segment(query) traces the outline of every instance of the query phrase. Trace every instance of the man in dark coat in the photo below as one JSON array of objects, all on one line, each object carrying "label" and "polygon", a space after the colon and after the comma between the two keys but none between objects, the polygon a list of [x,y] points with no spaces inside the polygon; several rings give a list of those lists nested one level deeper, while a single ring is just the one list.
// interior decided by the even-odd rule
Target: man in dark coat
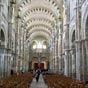
[{"label": "man in dark coat", "polygon": [[40,74],[40,70],[38,70],[40,69],[36,70],[35,79],[36,77],[36,82],[38,82]]}]

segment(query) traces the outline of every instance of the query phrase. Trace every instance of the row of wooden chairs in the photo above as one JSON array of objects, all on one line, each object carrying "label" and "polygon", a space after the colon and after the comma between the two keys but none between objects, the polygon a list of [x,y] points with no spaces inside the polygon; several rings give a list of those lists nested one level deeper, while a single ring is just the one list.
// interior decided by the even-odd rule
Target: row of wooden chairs
[{"label": "row of wooden chairs", "polygon": [[32,74],[30,73],[25,73],[23,74],[21,73],[17,75],[16,74],[9,77],[2,78],[0,81],[0,88],[28,88],[30,85],[33,78]]},{"label": "row of wooden chairs", "polygon": [[51,75],[45,75],[43,76],[46,84],[47,84],[49,88],[88,88],[88,85],[81,81],[75,79],[69,78],[71,77],[66,77],[66,76],[59,74],[55,73]]}]

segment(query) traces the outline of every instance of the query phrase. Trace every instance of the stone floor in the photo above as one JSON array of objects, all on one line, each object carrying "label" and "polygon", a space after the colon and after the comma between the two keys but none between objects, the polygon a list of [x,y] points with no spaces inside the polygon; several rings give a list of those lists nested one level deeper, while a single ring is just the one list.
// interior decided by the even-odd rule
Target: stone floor
[{"label": "stone floor", "polygon": [[34,78],[30,86],[30,88],[48,88],[48,87],[45,83],[43,78],[41,74],[38,82],[37,83],[35,78]]}]

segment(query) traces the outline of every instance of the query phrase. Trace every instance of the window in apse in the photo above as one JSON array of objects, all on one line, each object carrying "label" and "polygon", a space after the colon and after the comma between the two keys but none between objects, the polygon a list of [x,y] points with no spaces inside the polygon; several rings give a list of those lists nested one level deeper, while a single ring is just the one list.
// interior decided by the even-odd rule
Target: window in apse
[{"label": "window in apse", "polygon": [[38,42],[37,48],[40,49],[42,49],[42,43],[40,42]]}]

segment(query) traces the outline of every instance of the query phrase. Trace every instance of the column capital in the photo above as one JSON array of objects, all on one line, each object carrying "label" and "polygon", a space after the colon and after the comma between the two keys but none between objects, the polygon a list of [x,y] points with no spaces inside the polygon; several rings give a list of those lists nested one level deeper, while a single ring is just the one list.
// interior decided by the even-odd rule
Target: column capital
[{"label": "column capital", "polygon": [[71,49],[63,49],[66,51],[71,51]]},{"label": "column capital", "polygon": [[87,37],[86,39],[76,40],[75,39],[75,43],[80,43],[81,42],[88,41]]},{"label": "column capital", "polygon": [[75,50],[75,48],[71,48],[70,50],[73,51],[71,50]]},{"label": "column capital", "polygon": [[65,55],[65,53],[59,53],[59,56],[57,57]]},{"label": "column capital", "polygon": [[80,40],[75,40],[75,43],[80,43],[82,41]]},{"label": "column capital", "polygon": [[84,39],[82,39],[81,42],[88,41],[88,39],[86,38]]}]

